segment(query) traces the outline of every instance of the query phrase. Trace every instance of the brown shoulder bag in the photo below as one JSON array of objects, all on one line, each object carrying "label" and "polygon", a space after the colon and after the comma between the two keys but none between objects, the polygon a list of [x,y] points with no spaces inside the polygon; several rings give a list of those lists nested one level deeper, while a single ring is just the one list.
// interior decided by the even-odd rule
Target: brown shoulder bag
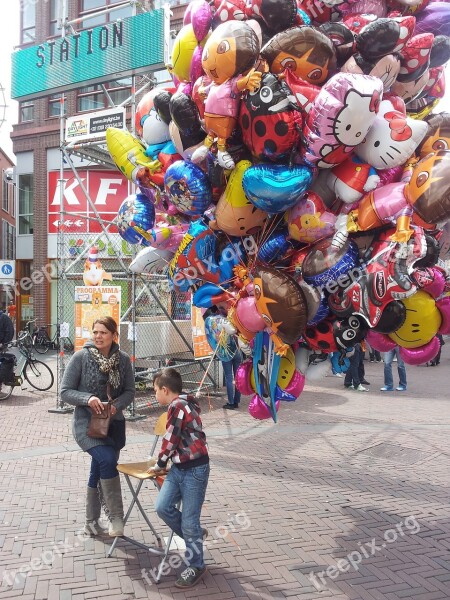
[{"label": "brown shoulder bag", "polygon": [[112,417],[112,413],[111,409],[113,404],[113,401],[110,395],[110,387],[108,383],[107,392],[108,402],[100,414],[94,413],[92,411],[90,422],[87,433],[88,436],[95,439],[103,439],[107,437]]}]

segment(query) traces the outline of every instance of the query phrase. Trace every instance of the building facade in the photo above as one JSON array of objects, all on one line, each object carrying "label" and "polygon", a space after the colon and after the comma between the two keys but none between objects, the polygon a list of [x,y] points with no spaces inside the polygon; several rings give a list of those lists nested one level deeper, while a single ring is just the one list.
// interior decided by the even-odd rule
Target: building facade
[{"label": "building facade", "polygon": [[[7,154],[0,147],[0,167],[1,177],[0,204],[1,208],[0,215],[0,259],[4,261],[14,261],[16,248],[15,244],[16,238],[16,188],[13,174],[14,164]],[[0,271],[0,309],[4,310],[11,302],[15,302],[14,280],[3,278],[3,274]]]},{"label": "building facade", "polygon": [[[18,328],[22,328],[26,321],[35,318],[41,323],[56,322],[56,297],[49,278],[38,278],[34,281],[32,276],[34,272],[49,271],[49,264],[57,258],[56,253],[55,232],[51,230],[51,203],[55,192],[54,183],[60,168],[60,107],[63,102],[64,113],[68,116],[105,109],[125,101],[131,94],[132,78],[125,78],[98,85],[88,85],[77,90],[27,101],[19,102],[18,124],[14,125],[12,134],[13,150],[17,158],[16,173],[17,201],[16,276]],[[39,0],[31,3],[24,3],[21,13],[21,49],[61,37],[60,20],[61,0]],[[68,20],[73,21],[81,16],[87,18],[76,25],[78,31],[113,22],[133,15],[133,6],[124,5],[123,0],[67,0]],[[171,33],[173,38],[181,27],[186,4],[172,4]],[[103,167],[89,163],[88,170],[93,179],[95,171],[100,178]],[[136,11],[149,10],[152,3],[144,1]],[[117,9],[106,13],[104,9],[116,5],[123,5]],[[20,282],[31,280],[32,284],[25,287]]]}]

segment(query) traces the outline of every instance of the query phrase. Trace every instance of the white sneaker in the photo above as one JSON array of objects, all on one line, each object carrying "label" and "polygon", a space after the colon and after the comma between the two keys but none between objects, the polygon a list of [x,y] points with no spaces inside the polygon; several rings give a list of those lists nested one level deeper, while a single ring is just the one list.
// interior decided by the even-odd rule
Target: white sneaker
[{"label": "white sneaker", "polygon": [[342,373],[333,373],[332,375],[336,377],[342,378],[343,377]]},{"label": "white sneaker", "polygon": [[359,384],[359,386],[353,389],[357,390],[355,391],[364,392],[368,392],[369,390],[369,389],[365,387],[361,384]]}]

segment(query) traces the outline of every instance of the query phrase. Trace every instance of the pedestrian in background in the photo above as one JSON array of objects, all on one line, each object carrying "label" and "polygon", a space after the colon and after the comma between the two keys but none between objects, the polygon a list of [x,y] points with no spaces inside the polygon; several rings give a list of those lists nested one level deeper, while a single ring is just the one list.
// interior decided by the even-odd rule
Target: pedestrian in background
[{"label": "pedestrian in background", "polygon": [[399,384],[395,389],[398,391],[406,391],[407,387],[406,372],[405,364],[400,355],[398,345],[391,350],[384,353],[384,385],[381,389],[381,391],[385,392],[394,390],[394,386],[392,368],[392,364],[396,359],[399,379]]}]

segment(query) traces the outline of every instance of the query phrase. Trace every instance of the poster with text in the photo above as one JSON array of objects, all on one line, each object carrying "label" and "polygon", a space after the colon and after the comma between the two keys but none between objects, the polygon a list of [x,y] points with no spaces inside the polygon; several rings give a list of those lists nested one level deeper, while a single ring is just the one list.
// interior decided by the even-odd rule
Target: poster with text
[{"label": "poster with text", "polygon": [[97,319],[107,316],[111,316],[119,325],[120,321],[121,289],[119,286],[77,286],[75,289],[75,351],[80,350],[87,340],[91,339],[93,322]]},{"label": "poster with text", "polygon": [[203,318],[201,309],[193,305],[192,304],[191,309],[192,339],[193,343],[194,358],[199,359],[206,358],[212,356],[213,352],[206,338]]}]

